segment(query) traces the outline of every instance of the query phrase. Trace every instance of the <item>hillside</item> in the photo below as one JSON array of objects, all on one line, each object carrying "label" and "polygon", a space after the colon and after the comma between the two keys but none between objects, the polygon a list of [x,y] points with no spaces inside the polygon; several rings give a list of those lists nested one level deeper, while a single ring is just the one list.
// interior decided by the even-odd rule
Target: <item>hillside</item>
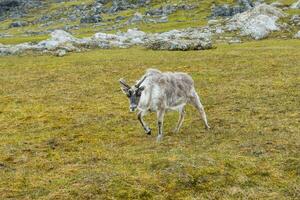
[{"label": "hillside", "polygon": [[[245,5],[231,0],[225,0],[211,1],[213,0],[199,1],[192,0],[184,1],[172,0],[160,1],[154,0],[116,1],[100,0],[96,1],[92,0],[87,1],[77,0],[60,0],[40,1],[30,0],[24,5],[17,6],[13,4],[11,9],[7,9],[3,4],[6,2],[20,2],[17,0],[0,0],[0,9],[2,4],[3,9],[0,15],[0,43],[18,43],[26,41],[38,41],[46,38],[53,30],[60,29],[67,31],[79,37],[90,36],[97,32],[104,32],[108,33],[120,31],[125,31],[130,28],[137,28],[145,32],[160,32],[191,27],[205,26],[214,14],[212,10],[212,6],[222,6],[226,4],[233,7],[237,11],[244,10]],[[278,6],[284,10],[288,14],[290,14],[289,19],[293,15],[300,14],[300,9],[287,9],[295,1],[287,0],[280,0]],[[236,11],[221,8],[216,13],[222,15],[234,14]],[[7,12],[4,12],[4,8],[6,8]],[[271,4],[271,1],[266,2]]]},{"label": "hillside", "polygon": [[[300,200],[300,89],[300,1],[290,0],[267,1],[233,0],[85,0],[0,0],[0,199],[7,200],[41,199],[45,200],[120,199],[247,199],[252,200],[279,199]],[[137,119],[136,113],[129,112],[128,98],[121,92],[119,79],[124,78],[131,84],[142,76],[148,68],[156,68],[162,71],[175,71],[188,73],[192,77],[205,109],[211,129],[206,130],[196,110],[190,104],[186,108],[186,116],[180,132],[176,134],[172,132],[178,119],[178,113],[167,112],[164,121],[164,138],[158,143],[156,139],[158,130],[155,112],[144,117],[152,130],[152,135],[145,134]]]}]

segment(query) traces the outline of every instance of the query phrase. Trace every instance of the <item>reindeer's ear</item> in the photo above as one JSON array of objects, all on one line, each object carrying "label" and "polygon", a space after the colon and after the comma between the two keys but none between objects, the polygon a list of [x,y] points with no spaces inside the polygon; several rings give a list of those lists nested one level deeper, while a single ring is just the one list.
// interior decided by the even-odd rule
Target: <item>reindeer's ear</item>
[{"label": "reindeer's ear", "polygon": [[126,87],[122,85],[120,86],[122,87],[120,87],[123,93],[127,95],[129,94],[129,89]]},{"label": "reindeer's ear", "polygon": [[140,90],[138,91],[143,91],[145,88],[145,86],[142,86],[138,88]]},{"label": "reindeer's ear", "polygon": [[125,82],[125,81],[122,77],[120,80],[119,78],[119,82],[121,85],[121,89],[127,96],[129,93],[130,86]]}]

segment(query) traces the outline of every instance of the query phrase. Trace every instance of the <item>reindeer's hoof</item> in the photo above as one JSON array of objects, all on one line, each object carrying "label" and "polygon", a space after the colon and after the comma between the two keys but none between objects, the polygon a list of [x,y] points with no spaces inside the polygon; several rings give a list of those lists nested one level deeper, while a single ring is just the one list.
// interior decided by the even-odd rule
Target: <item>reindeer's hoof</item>
[{"label": "reindeer's hoof", "polygon": [[163,136],[162,134],[159,134],[157,137],[156,141],[159,142],[162,140]]},{"label": "reindeer's hoof", "polygon": [[151,135],[151,129],[149,127],[146,131],[147,136],[148,135]]},{"label": "reindeer's hoof", "polygon": [[212,128],[208,125],[205,126],[205,128],[208,130]]}]

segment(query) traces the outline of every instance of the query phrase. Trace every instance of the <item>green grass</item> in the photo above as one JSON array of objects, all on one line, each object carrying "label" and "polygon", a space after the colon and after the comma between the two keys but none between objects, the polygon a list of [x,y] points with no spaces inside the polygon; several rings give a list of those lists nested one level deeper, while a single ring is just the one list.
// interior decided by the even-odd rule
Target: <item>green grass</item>
[{"label": "green grass", "polygon": [[[204,51],[176,52],[146,50],[139,48],[119,50],[98,50],[70,54],[62,58],[57,57],[29,55],[0,57],[0,199],[299,199],[300,183],[299,86],[300,81],[299,40],[265,40],[235,45],[220,45],[215,49]],[[128,101],[119,89],[118,80],[122,76],[132,83],[142,75],[149,66],[164,70],[188,72],[195,81],[196,88],[202,98],[212,130],[206,131],[195,110],[188,105],[186,119],[179,134],[172,134],[178,115],[174,113],[167,113],[165,120],[165,137],[159,145],[155,140],[156,134],[155,113],[145,118],[154,131],[152,136],[145,135],[134,114],[128,112]]]}]

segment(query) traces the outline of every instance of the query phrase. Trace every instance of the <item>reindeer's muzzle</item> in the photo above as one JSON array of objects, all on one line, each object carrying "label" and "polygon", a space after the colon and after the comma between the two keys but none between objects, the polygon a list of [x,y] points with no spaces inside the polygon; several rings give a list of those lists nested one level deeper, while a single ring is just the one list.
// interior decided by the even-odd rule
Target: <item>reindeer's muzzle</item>
[{"label": "reindeer's muzzle", "polygon": [[130,105],[129,110],[130,108],[130,112],[134,112],[136,110],[137,106],[138,105]]}]

